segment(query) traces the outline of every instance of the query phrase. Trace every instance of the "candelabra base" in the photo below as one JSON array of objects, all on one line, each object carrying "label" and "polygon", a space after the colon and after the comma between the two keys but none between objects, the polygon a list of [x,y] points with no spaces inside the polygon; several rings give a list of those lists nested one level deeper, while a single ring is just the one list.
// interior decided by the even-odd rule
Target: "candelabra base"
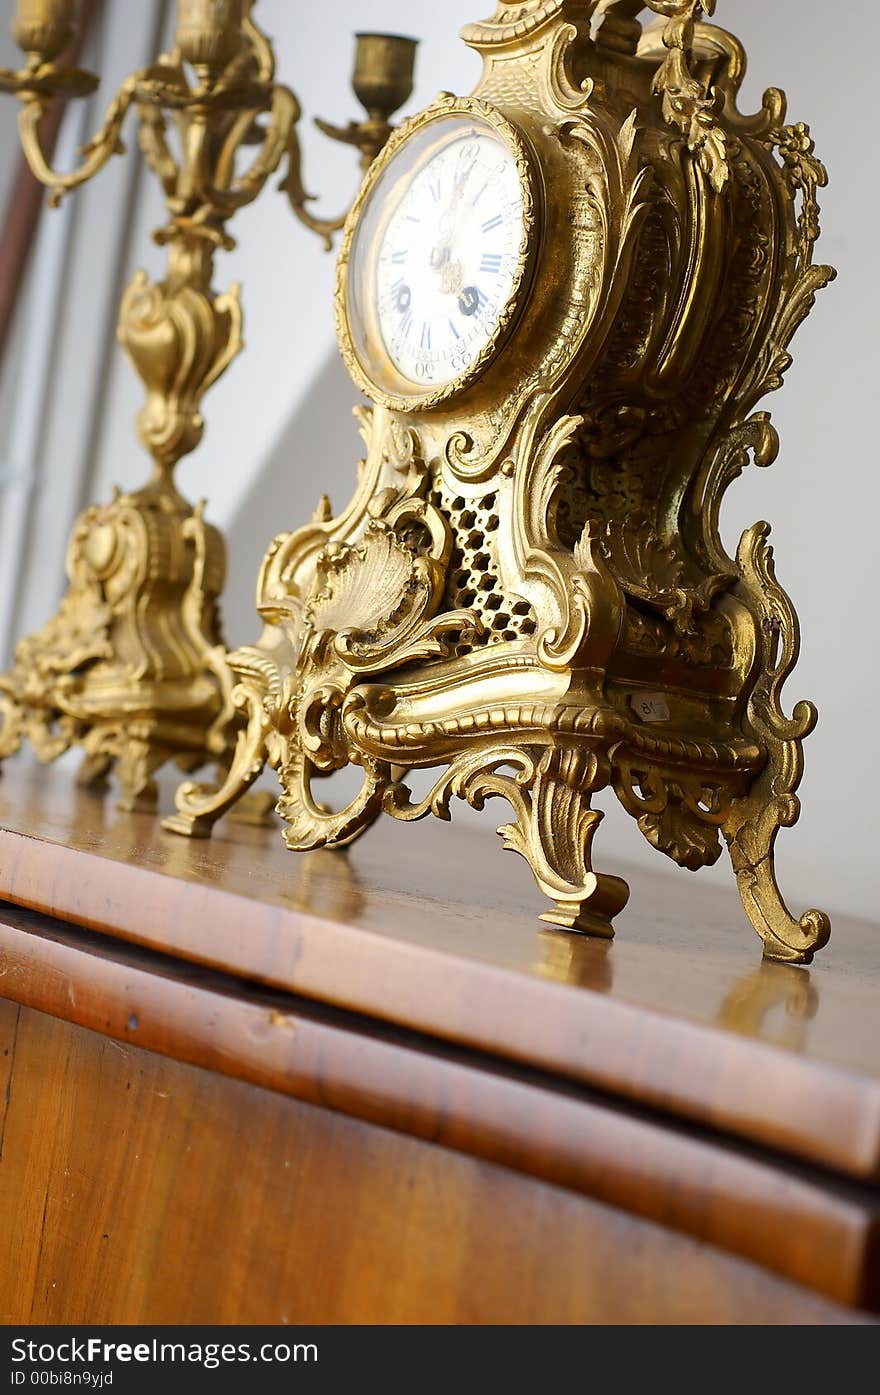
[{"label": "candelabra base", "polygon": [[222,647],[217,601],[225,577],[225,547],[221,534],[203,520],[201,503],[193,508],[163,476],[135,494],[117,493],[109,505],[88,507],[75,524],[67,553],[68,589],[56,614],[41,630],[18,642],[12,670],[0,676],[0,761],[16,752],[26,739],[40,760],[49,763],[74,746],[85,752],[79,780],[83,786],[102,785],[115,766],[123,808],[152,807],[156,796],[154,774],[169,760],[189,772],[215,759],[222,768],[228,762],[229,720],[233,711]]}]

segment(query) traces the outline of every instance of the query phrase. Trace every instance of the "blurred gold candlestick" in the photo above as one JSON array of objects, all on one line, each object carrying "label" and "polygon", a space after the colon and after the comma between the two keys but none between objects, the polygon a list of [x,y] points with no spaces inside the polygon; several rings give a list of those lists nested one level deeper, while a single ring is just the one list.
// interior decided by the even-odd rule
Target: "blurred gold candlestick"
[{"label": "blurred gold candlestick", "polygon": [[[31,170],[48,187],[52,204],[96,175],[121,147],[120,134],[130,112],[137,124],[140,148],[163,189],[169,219],[154,235],[168,250],[168,273],[157,283],[138,271],[123,297],[117,334],[145,388],[146,400],[138,419],[139,438],[153,459],[153,475],[144,487],[87,509],[74,525],[67,556],[69,587],[56,614],[41,631],[19,642],[12,671],[0,676],[0,761],[29,740],[41,760],[52,760],[73,745],[85,751],[80,782],[97,785],[116,764],[124,806],[153,805],[155,771],[169,759],[189,771],[213,759],[224,769],[229,759],[234,711],[217,610],[226,567],[224,539],[178,491],[173,477],[179,460],[197,446],[204,431],[200,400],[242,349],[242,315],[237,285],[219,295],[212,287],[215,252],[233,247],[227,220],[257,197],[274,171],[287,161],[284,185],[297,216],[327,239],[342,220],[320,220],[305,212],[297,128],[301,110],[293,91],[276,82],[273,47],[253,19],[254,0],[178,0],[175,47],[123,81],[75,171],[53,170],[44,150],[43,124],[51,103],[61,96],[86,95],[98,86],[95,75],[59,62],[75,33],[76,0],[19,0],[11,30],[26,59],[20,71],[0,70],[0,88],[19,96],[21,141]],[[356,122],[341,137],[374,154],[390,133],[389,116],[412,86],[412,53],[401,82],[399,40],[358,52],[364,89],[380,93],[358,139]],[[169,117],[181,135],[179,157],[166,137]],[[246,170],[237,172],[243,149],[257,144]]]}]

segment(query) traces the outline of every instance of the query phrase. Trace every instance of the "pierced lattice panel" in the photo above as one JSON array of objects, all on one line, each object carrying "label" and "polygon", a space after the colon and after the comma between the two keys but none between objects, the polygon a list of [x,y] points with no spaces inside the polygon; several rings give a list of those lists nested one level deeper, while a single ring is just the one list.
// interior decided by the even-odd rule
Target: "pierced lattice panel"
[{"label": "pierced lattice panel", "polygon": [[450,494],[442,484],[436,480],[432,493],[432,501],[448,520],[453,532],[454,540],[446,593],[446,604],[449,609],[468,609],[482,622],[482,633],[477,643],[491,644],[528,637],[536,632],[536,619],[530,603],[521,597],[505,596],[498,575],[494,546],[494,536],[499,526],[495,490],[474,501]]}]

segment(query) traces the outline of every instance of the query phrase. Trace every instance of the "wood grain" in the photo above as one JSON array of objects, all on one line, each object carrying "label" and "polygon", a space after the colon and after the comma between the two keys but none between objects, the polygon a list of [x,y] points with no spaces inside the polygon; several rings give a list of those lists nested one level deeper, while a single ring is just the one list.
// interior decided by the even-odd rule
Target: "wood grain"
[{"label": "wood grain", "polygon": [[35,769],[10,763],[0,787],[0,898],[246,980],[528,1066],[859,1179],[880,1180],[880,1040],[876,1029],[880,971],[877,928],[838,919],[834,942],[811,971],[760,962],[758,941],[748,936],[737,897],[681,874],[651,876],[630,868],[634,896],[612,944],[538,927],[540,899],[523,864],[502,854],[491,834],[436,826],[381,825],[347,853],[286,853],[277,830],[226,825],[210,843],[192,843],[162,832],[149,816],[120,813],[109,803],[74,791],[68,771]]},{"label": "wood grain", "polygon": [[0,1003],[0,1060],[7,1080],[0,1165],[0,1229],[9,1261],[0,1266],[0,1321],[7,1323],[639,1323],[855,1323],[867,1320],[713,1248],[517,1173],[160,1057],[10,1003]]},{"label": "wood grain", "polygon": [[594,1094],[471,1052],[441,1050],[423,1038],[282,995],[248,991],[221,976],[200,970],[59,926],[47,929],[32,912],[7,910],[0,924],[0,988],[10,999],[153,1050],[557,1184],[732,1251],[846,1304],[874,1309],[880,1292],[880,1193],[864,1191],[709,1134],[673,1126],[668,1120],[638,1115]]}]

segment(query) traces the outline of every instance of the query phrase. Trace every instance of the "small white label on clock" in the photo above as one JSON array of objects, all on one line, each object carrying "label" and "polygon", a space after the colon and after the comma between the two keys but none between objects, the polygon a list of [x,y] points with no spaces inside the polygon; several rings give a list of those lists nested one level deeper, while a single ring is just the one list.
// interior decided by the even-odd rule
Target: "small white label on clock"
[{"label": "small white label on clock", "polygon": [[669,721],[670,717],[668,702],[662,694],[650,693],[641,693],[630,695],[630,703],[637,716],[643,721],[649,723],[664,723]]}]

